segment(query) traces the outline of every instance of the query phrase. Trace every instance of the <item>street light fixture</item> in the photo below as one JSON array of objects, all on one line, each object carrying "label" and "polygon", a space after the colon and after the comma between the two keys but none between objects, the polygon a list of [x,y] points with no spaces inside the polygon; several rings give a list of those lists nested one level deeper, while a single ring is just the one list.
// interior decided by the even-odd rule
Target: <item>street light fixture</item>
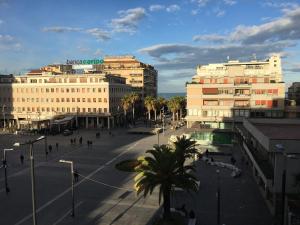
[{"label": "street light fixture", "polygon": [[5,131],[6,126],[5,113],[5,109],[6,105],[4,105],[2,106],[3,120],[4,120],[3,127],[3,131]]},{"label": "street light fixture", "polygon": [[3,162],[2,160],[4,169],[5,182],[5,186],[6,194],[8,194],[10,190],[8,186],[7,175],[7,164],[6,155],[6,151],[12,151],[15,149],[3,149]]},{"label": "street light fixture", "polygon": [[220,222],[220,197],[221,199],[220,192],[220,170],[216,170],[217,176],[217,194],[216,192],[217,196],[217,225],[218,225],[222,224]]},{"label": "street light fixture", "polygon": [[71,216],[74,217],[75,215],[75,205],[74,201],[75,203],[74,196],[74,172],[73,161],[61,160],[59,160],[60,163],[64,163],[72,165],[71,166],[71,186],[72,202],[72,211]]},{"label": "street light fixture", "polygon": [[36,214],[36,207],[35,190],[35,183],[34,166],[34,156],[33,145],[34,143],[39,141],[45,139],[45,136],[40,136],[40,137],[34,140],[30,140],[24,143],[15,143],[14,146],[18,147],[22,145],[28,145],[30,146],[29,151],[30,149],[30,158],[31,166],[30,164],[31,170],[31,181],[32,197],[32,201],[33,219],[33,225],[37,225]]},{"label": "street light fixture", "polygon": [[286,178],[287,162],[287,158],[297,158],[296,155],[297,154],[290,153],[292,154],[287,154],[283,145],[281,144],[276,144],[275,146],[277,149],[279,153],[280,151],[283,155],[284,161],[282,175],[282,196],[281,205],[282,203],[281,210],[282,210],[281,213],[282,217],[281,218],[281,224],[284,225],[285,219],[285,204],[286,186]]}]

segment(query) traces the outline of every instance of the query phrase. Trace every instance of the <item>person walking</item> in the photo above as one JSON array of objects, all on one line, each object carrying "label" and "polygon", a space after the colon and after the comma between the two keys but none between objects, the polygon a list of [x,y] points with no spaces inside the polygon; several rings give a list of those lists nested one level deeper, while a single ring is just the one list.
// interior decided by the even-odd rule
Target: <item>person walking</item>
[{"label": "person walking", "polygon": [[21,152],[20,159],[20,161],[23,166],[24,163],[24,156]]},{"label": "person walking", "polygon": [[49,149],[50,154],[52,151],[52,145],[48,145],[50,146],[48,147]]},{"label": "person walking", "polygon": [[80,146],[82,143],[82,137],[80,137],[79,140]]},{"label": "person walking", "polygon": [[58,148],[59,144],[57,142],[56,144],[56,149],[58,152]]},{"label": "person walking", "polygon": [[77,182],[78,182],[79,178],[78,170],[76,168],[73,173],[74,177],[74,181]]}]

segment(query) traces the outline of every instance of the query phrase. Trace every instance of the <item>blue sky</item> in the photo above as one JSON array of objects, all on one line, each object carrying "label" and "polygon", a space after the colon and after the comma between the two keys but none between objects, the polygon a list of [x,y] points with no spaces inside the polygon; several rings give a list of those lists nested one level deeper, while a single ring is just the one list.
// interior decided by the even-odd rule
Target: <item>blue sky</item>
[{"label": "blue sky", "polygon": [[228,55],[231,59],[248,60],[255,54],[258,59],[263,59],[274,53],[281,53],[283,58],[284,79],[288,85],[295,81],[299,81],[300,71],[300,1],[292,0],[197,0],[165,1],[143,0],[103,0],[99,1],[57,0],[0,0],[0,73],[23,73],[30,69],[53,63],[65,63],[67,59],[86,59],[101,58],[106,55],[132,54],[145,63],[153,64],[159,71],[159,92],[181,92],[185,90],[185,82],[190,81],[195,72],[196,64],[202,64],[226,61]]}]

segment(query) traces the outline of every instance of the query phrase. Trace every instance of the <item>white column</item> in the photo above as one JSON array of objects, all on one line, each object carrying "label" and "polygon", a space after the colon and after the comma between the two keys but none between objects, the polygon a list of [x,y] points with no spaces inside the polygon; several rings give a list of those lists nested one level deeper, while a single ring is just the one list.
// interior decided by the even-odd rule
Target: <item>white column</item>
[{"label": "white column", "polygon": [[107,120],[108,124],[108,129],[110,129],[110,117],[106,118],[109,120]]},{"label": "white column", "polygon": [[86,125],[85,123],[87,129],[88,127],[88,117],[86,117]]}]

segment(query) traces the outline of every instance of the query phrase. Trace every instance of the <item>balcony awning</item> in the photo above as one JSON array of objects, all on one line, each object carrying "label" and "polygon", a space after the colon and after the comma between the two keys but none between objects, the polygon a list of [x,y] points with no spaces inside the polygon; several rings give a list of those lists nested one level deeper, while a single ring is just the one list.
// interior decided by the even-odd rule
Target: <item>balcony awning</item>
[{"label": "balcony awning", "polygon": [[75,117],[73,116],[69,116],[67,117],[66,117],[62,119],[52,121],[52,124],[64,124],[70,121]]}]

